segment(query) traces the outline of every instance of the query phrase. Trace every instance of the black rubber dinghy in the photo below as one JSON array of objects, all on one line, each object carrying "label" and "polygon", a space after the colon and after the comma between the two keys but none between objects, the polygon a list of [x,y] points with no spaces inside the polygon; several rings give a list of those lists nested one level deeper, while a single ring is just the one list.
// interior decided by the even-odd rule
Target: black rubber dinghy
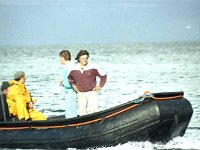
[{"label": "black rubber dinghy", "polygon": [[6,112],[8,107],[5,103],[5,96],[1,94],[1,103],[0,107],[2,108],[0,114],[0,148],[23,148],[40,149],[38,148],[47,149],[55,149],[78,148],[78,149],[99,147],[106,146],[112,146],[125,143],[129,141],[137,141],[166,142],[177,136],[183,136],[186,130],[192,116],[193,110],[189,101],[183,97],[183,92],[166,92],[164,93],[152,93],[154,94],[147,93],[137,99],[128,102],[118,106],[102,111],[96,113],[70,119],[66,119],[59,117],[50,118],[46,121],[26,121],[28,122],[13,121]]}]

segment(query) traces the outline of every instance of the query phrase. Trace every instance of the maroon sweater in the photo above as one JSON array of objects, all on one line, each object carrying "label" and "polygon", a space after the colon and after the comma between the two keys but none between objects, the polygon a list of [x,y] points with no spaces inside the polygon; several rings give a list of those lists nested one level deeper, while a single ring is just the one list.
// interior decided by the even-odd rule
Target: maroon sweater
[{"label": "maroon sweater", "polygon": [[102,87],[105,85],[107,77],[106,73],[102,72],[101,70],[96,68],[95,66],[89,64],[83,69],[85,70],[81,70],[79,64],[72,68],[72,69],[68,76],[69,83],[76,86],[80,92],[85,92],[92,91],[96,85],[96,79],[97,75],[100,79],[100,81],[99,86]]}]

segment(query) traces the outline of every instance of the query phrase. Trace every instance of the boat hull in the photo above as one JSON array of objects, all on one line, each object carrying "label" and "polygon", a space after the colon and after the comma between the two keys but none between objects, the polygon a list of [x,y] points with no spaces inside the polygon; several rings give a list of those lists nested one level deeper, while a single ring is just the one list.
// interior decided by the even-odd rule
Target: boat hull
[{"label": "boat hull", "polygon": [[190,102],[184,98],[180,98],[162,101],[154,100],[150,99],[143,104],[136,104],[132,101],[110,109],[89,115],[79,117],[70,119],[63,119],[43,121],[21,122],[16,123],[12,122],[0,123],[0,147],[7,148],[44,148],[48,149],[75,148],[83,149],[84,148],[108,146],[112,146],[125,143],[129,141],[139,141],[166,142],[177,136],[183,136],[191,118],[193,112]]}]

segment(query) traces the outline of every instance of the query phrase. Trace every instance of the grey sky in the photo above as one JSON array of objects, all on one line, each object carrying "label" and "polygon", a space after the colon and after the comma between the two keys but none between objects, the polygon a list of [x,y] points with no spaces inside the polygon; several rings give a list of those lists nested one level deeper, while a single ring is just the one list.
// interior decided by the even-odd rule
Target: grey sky
[{"label": "grey sky", "polygon": [[55,0],[0,0],[0,45],[36,45],[59,44],[82,44],[128,42],[157,42],[180,41],[187,41],[200,40],[200,0]]}]

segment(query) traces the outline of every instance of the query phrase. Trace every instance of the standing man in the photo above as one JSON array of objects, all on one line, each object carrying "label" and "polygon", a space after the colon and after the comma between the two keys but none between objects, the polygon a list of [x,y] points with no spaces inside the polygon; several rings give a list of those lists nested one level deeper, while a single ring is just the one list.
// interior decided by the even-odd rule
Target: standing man
[{"label": "standing man", "polygon": [[64,88],[65,92],[65,98],[66,102],[65,109],[65,116],[66,118],[70,118],[77,117],[77,108],[76,97],[76,93],[71,85],[68,80],[68,77],[69,73],[71,70],[73,66],[73,64],[71,62],[71,55],[69,51],[68,50],[64,50],[59,53],[60,63],[65,66],[64,71],[64,76],[63,80],[60,81],[60,86],[61,84]]},{"label": "standing man", "polygon": [[[68,77],[69,83],[71,83],[73,87],[77,94],[78,115],[80,115],[80,116],[96,112],[98,111],[98,106],[97,91],[100,91],[103,86],[105,85],[107,77],[106,73],[105,73],[93,65],[88,63],[89,53],[85,50],[81,50],[77,55],[76,59],[78,64],[73,68]],[[100,83],[97,83],[96,80],[97,75],[100,79]]]}]

